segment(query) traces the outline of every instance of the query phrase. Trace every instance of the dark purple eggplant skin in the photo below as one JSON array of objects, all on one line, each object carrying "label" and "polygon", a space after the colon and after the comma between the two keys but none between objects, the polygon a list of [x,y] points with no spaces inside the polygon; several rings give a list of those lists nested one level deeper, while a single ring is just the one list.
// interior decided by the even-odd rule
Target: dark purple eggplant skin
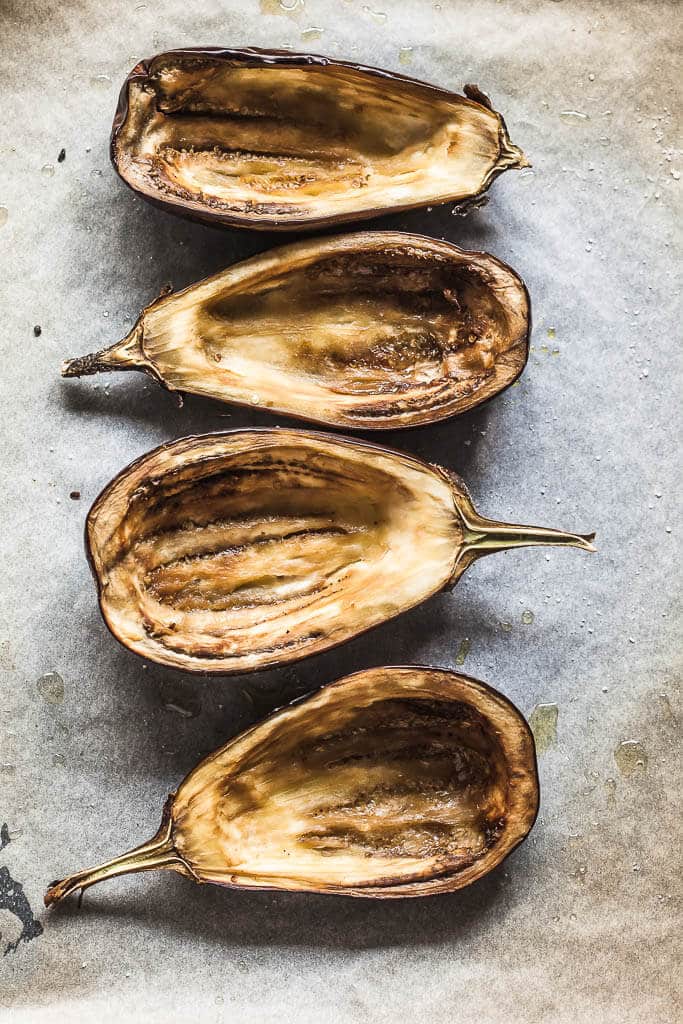
[{"label": "dark purple eggplant skin", "polygon": [[[450,98],[456,95],[453,91],[408,76],[355,62],[338,60],[324,56],[277,49],[269,50],[256,47],[234,48],[205,46],[173,49],[140,60],[126,77],[120,91],[111,131],[109,148],[111,164],[125,185],[151,205],[190,221],[221,227],[264,231],[303,232],[332,227],[336,225],[421,208],[421,203],[390,207],[378,207],[359,214],[355,213],[327,217],[323,220],[291,219],[284,225],[276,219],[262,219],[258,225],[241,216],[212,210],[207,212],[185,209],[161,198],[148,196],[136,190],[122,175],[117,162],[115,146],[118,135],[128,113],[128,89],[130,81],[144,81],[149,75],[152,64],[158,60],[172,58],[209,58],[244,67],[275,66],[328,66],[345,67],[391,81],[407,83],[432,91],[436,98]],[[463,94],[472,102],[494,110],[489,98],[476,84],[465,84]],[[501,168],[494,171],[485,185],[478,193],[458,202],[458,207],[465,208],[476,203],[505,168]],[[503,128],[507,131],[505,120],[499,112]]]}]

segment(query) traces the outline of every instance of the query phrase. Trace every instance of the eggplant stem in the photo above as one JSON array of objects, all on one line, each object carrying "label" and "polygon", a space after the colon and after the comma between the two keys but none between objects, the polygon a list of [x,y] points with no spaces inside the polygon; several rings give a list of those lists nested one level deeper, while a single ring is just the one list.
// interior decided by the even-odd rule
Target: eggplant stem
[{"label": "eggplant stem", "polygon": [[471,508],[466,510],[458,508],[464,528],[463,543],[456,562],[457,576],[475,559],[494,552],[519,547],[549,545],[573,547],[590,552],[597,551],[592,543],[596,533],[584,535],[570,533],[548,528],[502,523],[482,517]]},{"label": "eggplant stem", "polygon": [[171,811],[173,799],[173,795],[166,800],[160,829],[153,838],[130,851],[98,866],[75,873],[50,885],[44,897],[45,907],[51,907],[78,890],[82,892],[89,887],[102,881],[119,875],[157,869],[168,869],[177,870],[194,875],[191,869],[175,849],[173,840]]},{"label": "eggplant stem", "polygon": [[125,338],[111,346],[96,352],[64,361],[61,368],[61,373],[64,378],[79,377],[105,372],[128,370],[143,370],[148,369],[150,364],[145,355],[142,345],[143,330],[141,318]]},{"label": "eggplant stem", "polygon": [[499,135],[499,154],[497,162],[497,168],[502,169],[510,168],[513,169],[522,169],[532,167],[531,163],[521,148],[511,142],[506,130],[501,127]]}]

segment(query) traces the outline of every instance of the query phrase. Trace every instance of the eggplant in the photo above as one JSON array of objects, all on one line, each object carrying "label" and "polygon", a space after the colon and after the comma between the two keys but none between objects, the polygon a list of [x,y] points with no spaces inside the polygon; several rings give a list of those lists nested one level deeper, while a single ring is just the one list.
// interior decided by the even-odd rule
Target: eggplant
[{"label": "eggplant", "polygon": [[199,673],[231,674],[275,667],[331,648],[416,605],[443,588],[452,587],[474,560],[493,551],[528,545],[566,545],[592,551],[592,537],[496,522],[478,515],[463,482],[455,474],[399,452],[359,441],[303,430],[264,428],[188,437],[162,445],[123,470],[96,499],[87,517],[86,543],[98,589],[101,612],[110,631],[126,648],[160,664]]},{"label": "eggplant", "polygon": [[161,827],[153,840],[105,864],[52,883],[44,899],[48,906],[103,880],[126,873],[158,869],[173,870],[193,880],[242,889],[274,889],[368,897],[413,897],[455,891],[485,876],[529,834],[538,812],[539,788],[533,737],[524,717],[506,698],[485,684],[446,670],[408,666],[373,668],[348,676],[281,710],[210,755],[188,775],[166,802]]},{"label": "eggplant", "polygon": [[169,389],[266,409],[328,425],[365,430],[394,429],[435,422],[463,412],[499,393],[520,375],[528,357],[530,322],[528,293],[520,277],[490,254],[466,252],[448,243],[402,232],[368,232],[300,242],[261,254],[173,295],[165,293],[145,309],[130,333],[113,347],[63,363],[62,376],[75,377],[114,370],[142,370]]},{"label": "eggplant", "polygon": [[313,55],[255,49],[208,48],[172,50],[137,63],[122,87],[111,135],[111,160],[122,180],[140,195],[170,211],[213,224],[267,230],[310,229],[433,204],[477,198],[505,169],[529,166],[521,149],[511,144],[503,118],[493,110],[487,97],[476,86],[466,86],[464,96],[386,71]]}]

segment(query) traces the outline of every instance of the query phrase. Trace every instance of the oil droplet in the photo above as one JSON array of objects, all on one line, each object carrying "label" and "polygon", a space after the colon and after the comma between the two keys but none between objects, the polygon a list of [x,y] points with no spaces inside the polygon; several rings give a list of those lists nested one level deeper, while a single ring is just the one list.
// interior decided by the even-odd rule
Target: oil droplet
[{"label": "oil droplet", "polygon": [[469,638],[465,638],[461,640],[456,656],[455,661],[456,666],[463,666],[471,648],[471,642]]},{"label": "oil droplet", "polygon": [[637,773],[642,775],[647,771],[648,759],[645,749],[640,742],[631,740],[621,741],[615,750],[614,755],[615,761],[621,774],[625,777],[629,777]]},{"label": "oil droplet", "polygon": [[50,672],[40,677],[37,682],[37,688],[39,693],[45,702],[52,705],[59,705],[63,703],[64,699],[64,682],[61,676],[55,672]]},{"label": "oil droplet", "polygon": [[102,89],[107,89],[112,85],[111,80],[107,75],[102,74],[91,77],[90,82],[91,86],[95,88]]},{"label": "oil droplet", "polygon": [[323,33],[323,29],[316,27],[310,27],[301,31],[301,36],[302,40],[307,40],[311,41],[322,38]]},{"label": "oil droplet", "polygon": [[535,706],[529,717],[529,724],[535,740],[537,753],[540,755],[556,745],[557,740],[558,706],[554,703],[542,703]]},{"label": "oil droplet", "polygon": [[362,8],[363,13],[379,24],[384,24],[387,20],[387,14],[384,12],[374,10],[365,4]]},{"label": "oil droplet", "polygon": [[304,8],[304,0],[260,0],[260,9],[262,14],[295,16],[300,10]]},{"label": "oil droplet", "polygon": [[197,691],[181,684],[166,683],[161,685],[160,692],[161,705],[165,709],[187,719],[197,717],[202,711],[201,699]]},{"label": "oil droplet", "polygon": [[534,613],[530,609],[526,609],[522,612],[521,619],[522,623],[526,625],[531,625],[534,621]]},{"label": "oil droplet", "polygon": [[55,168],[53,164],[46,164],[42,166],[41,171],[42,174],[47,177],[51,177],[54,176]]},{"label": "oil droplet", "polygon": [[607,806],[612,807],[616,805],[616,795],[617,785],[615,779],[611,778],[606,779],[604,785],[607,797]]},{"label": "oil droplet", "polygon": [[0,227],[4,226],[8,219],[9,213],[8,208],[4,206],[0,206]]},{"label": "oil droplet", "polygon": [[413,53],[413,47],[403,47],[399,49],[399,61],[401,65],[409,65],[412,63]]},{"label": "oil droplet", "polygon": [[574,110],[565,110],[560,112],[559,117],[565,123],[571,125],[579,125],[588,120],[589,119],[589,115],[583,112]]},{"label": "oil droplet", "polygon": [[507,621],[500,621],[500,627],[502,631],[508,633],[512,631],[513,626],[511,622]]},{"label": "oil droplet", "polygon": [[548,338],[552,338],[551,339],[556,337],[556,329],[553,327],[548,327],[547,330],[547,334]]}]

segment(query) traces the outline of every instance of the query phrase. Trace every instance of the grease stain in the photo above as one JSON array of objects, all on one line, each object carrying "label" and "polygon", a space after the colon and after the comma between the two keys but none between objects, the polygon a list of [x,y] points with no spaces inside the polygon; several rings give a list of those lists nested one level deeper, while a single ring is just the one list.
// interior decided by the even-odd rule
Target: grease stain
[{"label": "grease stain", "polygon": [[626,740],[619,743],[614,752],[614,758],[621,775],[625,777],[630,777],[637,774],[646,774],[648,766],[648,756],[643,746],[640,742],[632,740]]},{"label": "grease stain", "polygon": [[37,690],[45,702],[51,705],[61,705],[64,700],[65,689],[62,677],[56,672],[49,672],[40,677],[37,682]]},{"label": "grease stain", "polygon": [[469,638],[463,638],[460,643],[458,649],[455,660],[456,666],[463,666],[471,648],[471,642]]},{"label": "grease stain", "polygon": [[536,704],[529,717],[528,722],[535,740],[537,755],[541,755],[557,745],[557,728],[559,712],[558,705],[552,702]]}]

